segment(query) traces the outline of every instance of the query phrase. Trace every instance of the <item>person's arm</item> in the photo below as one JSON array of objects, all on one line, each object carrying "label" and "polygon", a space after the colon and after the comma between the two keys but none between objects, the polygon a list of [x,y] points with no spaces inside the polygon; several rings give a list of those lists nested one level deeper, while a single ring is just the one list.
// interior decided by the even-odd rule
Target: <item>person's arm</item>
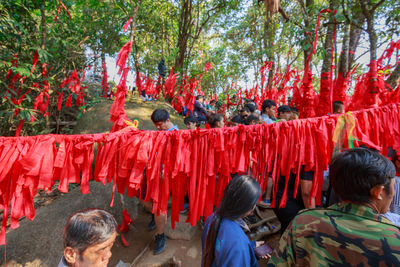
[{"label": "person's arm", "polygon": [[312,187],[312,181],[306,180],[302,180],[300,181],[301,187],[301,192],[302,198],[305,208],[309,209],[311,208],[315,208],[315,197],[312,197],[311,201],[311,205],[309,199],[310,198],[310,194]]},{"label": "person's arm", "polygon": [[314,172],[312,171],[303,171],[301,172],[300,181],[301,195],[305,208],[309,209],[311,208],[315,208],[315,197],[312,197],[310,205],[310,198],[312,187]]},{"label": "person's arm", "polygon": [[280,266],[295,266],[296,264],[295,258],[296,248],[295,246],[296,242],[293,241],[293,227],[292,222],[282,236],[277,247],[274,250],[268,262],[267,267]]}]

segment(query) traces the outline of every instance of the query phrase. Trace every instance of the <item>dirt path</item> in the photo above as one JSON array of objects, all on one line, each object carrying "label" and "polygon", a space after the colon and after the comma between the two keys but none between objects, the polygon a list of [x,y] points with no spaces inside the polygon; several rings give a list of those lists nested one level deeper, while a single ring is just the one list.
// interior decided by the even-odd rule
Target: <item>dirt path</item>
[{"label": "dirt path", "polygon": [[[91,193],[87,195],[82,195],[79,186],[72,186],[69,194],[62,194],[55,192],[48,195],[42,192],[36,196],[37,202],[36,216],[34,221],[22,220],[19,228],[7,232],[7,266],[41,266],[48,267],[57,265],[63,253],[62,230],[68,218],[75,212],[82,209],[97,207],[107,210],[113,214],[119,223],[122,223],[122,206],[119,196],[116,195],[114,206],[110,207],[112,188],[111,183],[104,187],[101,183],[91,182],[90,187]],[[149,233],[146,229],[151,217],[138,203],[137,199],[125,197],[126,208],[131,215],[133,222],[128,232],[123,235],[130,244],[129,247],[124,247],[119,236],[112,250],[113,255],[108,266],[130,266],[135,261],[134,266],[183,266],[196,267],[201,265],[201,227],[199,226],[193,229],[194,234],[192,239],[187,241],[168,239],[166,251],[158,256],[153,256],[154,242],[154,231]],[[133,99],[125,105],[127,115],[132,119],[139,119],[139,129],[155,130],[150,118],[151,114],[154,109],[162,107],[167,109],[171,115],[171,121],[181,129],[184,129],[183,118],[174,111],[171,106],[161,101],[143,102]],[[109,121],[109,116],[108,112],[111,106],[112,101],[104,100],[90,108],[78,123],[74,131],[75,134],[80,134],[108,132],[112,125]],[[5,248],[3,245],[0,249],[0,265],[5,267]],[[279,235],[275,235],[265,240],[272,246],[276,245]],[[272,210],[265,210],[267,216],[273,214]],[[266,262],[260,262],[261,266]]]}]

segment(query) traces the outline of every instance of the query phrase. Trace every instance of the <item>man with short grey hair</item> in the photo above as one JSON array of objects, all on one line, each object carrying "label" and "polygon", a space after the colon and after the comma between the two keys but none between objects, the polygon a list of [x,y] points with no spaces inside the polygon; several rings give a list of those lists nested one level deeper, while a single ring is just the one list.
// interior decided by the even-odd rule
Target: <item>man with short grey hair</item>
[{"label": "man with short grey hair", "polygon": [[117,223],[114,217],[106,211],[99,209],[86,209],[76,213],[69,218],[64,229],[63,237],[64,239],[64,254],[58,266],[59,267],[66,267],[107,266],[112,254],[111,249],[115,241],[117,234]]}]

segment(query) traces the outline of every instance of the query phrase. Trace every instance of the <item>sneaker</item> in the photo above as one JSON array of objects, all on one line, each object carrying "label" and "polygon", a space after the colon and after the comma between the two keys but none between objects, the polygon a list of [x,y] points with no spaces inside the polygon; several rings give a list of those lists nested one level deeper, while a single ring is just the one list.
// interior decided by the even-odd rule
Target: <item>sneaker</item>
[{"label": "sneaker", "polygon": [[189,204],[188,203],[184,203],[184,208],[181,212],[180,210],[180,214],[186,214],[189,210]]},{"label": "sneaker", "polygon": [[164,234],[164,233],[160,234],[156,234],[155,237],[155,244],[154,255],[157,255],[161,253],[165,250],[166,244],[166,238]]},{"label": "sneaker", "polygon": [[154,214],[152,214],[152,218],[150,222],[147,227],[148,232],[149,231],[152,231],[156,229],[155,219],[154,218]]}]

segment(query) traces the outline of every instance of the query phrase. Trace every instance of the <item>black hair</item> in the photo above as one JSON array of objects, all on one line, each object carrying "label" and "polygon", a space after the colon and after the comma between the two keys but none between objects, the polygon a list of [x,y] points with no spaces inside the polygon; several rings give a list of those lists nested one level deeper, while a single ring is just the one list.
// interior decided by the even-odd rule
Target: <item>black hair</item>
[{"label": "black hair", "polygon": [[170,116],[167,110],[161,108],[154,110],[154,111],[151,116],[151,121],[152,119],[153,123],[162,122],[166,122],[170,117]]},{"label": "black hair", "polygon": [[246,104],[245,105],[244,107],[246,108],[247,107],[252,114],[256,109],[257,107],[255,103],[254,102],[250,102]]},{"label": "black hair", "polygon": [[337,113],[339,110],[344,104],[342,101],[333,101],[332,104],[333,108],[332,106],[332,111],[333,113]]},{"label": "black hair", "polygon": [[197,95],[196,98],[196,100],[200,100],[198,99],[203,98],[203,96],[201,95]]},{"label": "black hair", "polygon": [[294,113],[298,114],[298,108],[293,106],[294,107],[289,107],[291,108],[291,112]]},{"label": "black hair", "polygon": [[251,112],[247,105],[245,105],[241,110],[240,112],[244,112],[245,111],[249,113],[251,113]]},{"label": "black hair", "polygon": [[207,122],[210,126],[211,128],[215,128],[217,126],[217,122],[221,121],[222,119],[223,121],[223,116],[221,114],[217,113],[211,113],[211,115],[207,117]]},{"label": "black hair", "polygon": [[185,117],[184,122],[185,126],[186,125],[190,123],[194,123],[197,124],[198,120],[197,122],[197,118],[192,115],[191,115],[187,117]]},{"label": "black hair", "polygon": [[85,209],[76,213],[69,218],[64,229],[63,235],[64,243],[64,247],[70,247],[78,250],[81,255],[88,247],[105,242],[117,231],[117,223],[114,217],[109,213],[101,209]]},{"label": "black hair", "polygon": [[280,105],[282,106],[278,107],[277,112],[278,112],[278,116],[281,114],[279,113],[290,112],[291,112],[291,110],[290,106],[286,105]]},{"label": "black hair", "polygon": [[243,117],[239,115],[235,115],[231,120],[231,122],[237,123],[240,124],[245,124],[245,121]]},{"label": "black hair", "polygon": [[245,123],[246,125],[250,125],[252,121],[257,121],[258,124],[260,121],[260,119],[258,115],[250,114],[252,115],[250,115],[246,118]]},{"label": "black hair", "polygon": [[223,218],[233,220],[240,218],[253,209],[259,199],[261,192],[260,186],[255,179],[254,180],[251,176],[243,175],[242,176],[234,177],[227,186],[224,191],[224,194],[219,207],[216,212],[214,220],[211,224],[207,235],[204,247],[203,262],[203,267],[211,267],[214,259],[215,244],[221,222]]},{"label": "black hair", "polygon": [[210,101],[210,104],[214,103],[218,102],[217,101],[213,99],[213,100]]},{"label": "black hair", "polygon": [[267,99],[263,101],[262,106],[262,112],[264,112],[266,108],[269,108],[273,106],[276,106],[276,104],[273,100]]},{"label": "black hair", "polygon": [[362,148],[354,148],[339,154],[332,159],[329,170],[329,177],[331,185],[335,192],[339,195],[342,200],[363,203],[370,203],[370,190],[377,185],[383,185],[386,193],[390,193],[390,187],[391,179],[395,177],[396,172],[394,164],[388,159],[377,152],[370,149]]}]

